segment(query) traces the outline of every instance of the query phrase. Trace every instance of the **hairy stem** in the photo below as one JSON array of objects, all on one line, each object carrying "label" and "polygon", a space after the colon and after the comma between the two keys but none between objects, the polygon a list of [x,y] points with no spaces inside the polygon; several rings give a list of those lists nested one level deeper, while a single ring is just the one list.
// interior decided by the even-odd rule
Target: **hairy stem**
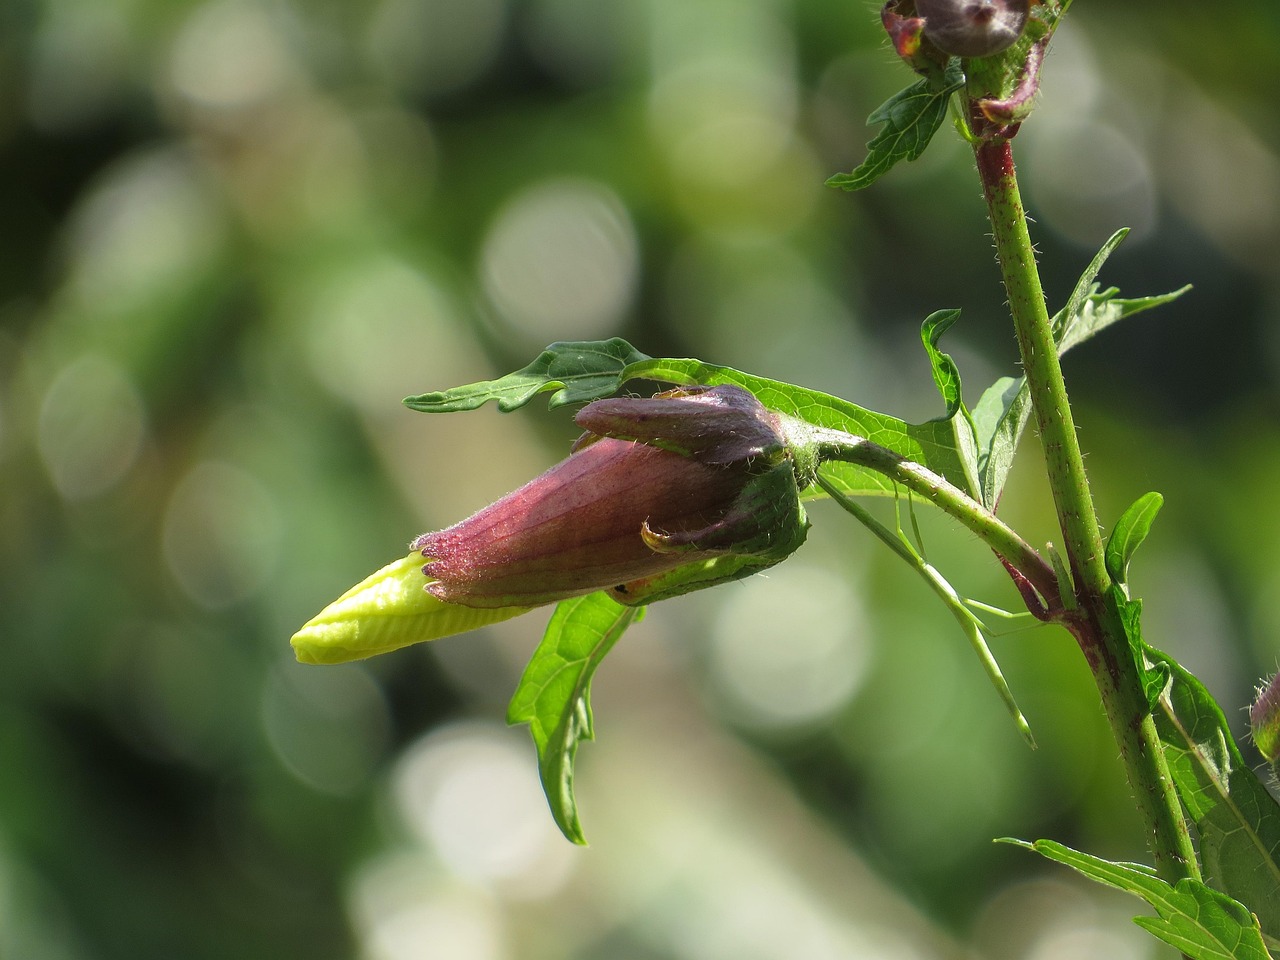
[{"label": "hairy stem", "polygon": [[1058,610],[1061,606],[1058,580],[1052,568],[1043,557],[1011,528],[962,490],[922,465],[865,438],[792,420],[787,431],[816,446],[819,460],[836,460],[865,467],[883,475],[924,498],[965,525],[1035,588],[1049,610]]},{"label": "hairy stem", "polygon": [[1088,483],[1017,183],[1010,140],[1002,137],[975,143],[975,154],[1025,373],[1041,439],[1050,485],[1071,571],[1078,609],[1068,623],[1092,670],[1137,803],[1150,839],[1158,875],[1170,882],[1199,873],[1189,832],[1165,761],[1105,565],[1102,539]]}]

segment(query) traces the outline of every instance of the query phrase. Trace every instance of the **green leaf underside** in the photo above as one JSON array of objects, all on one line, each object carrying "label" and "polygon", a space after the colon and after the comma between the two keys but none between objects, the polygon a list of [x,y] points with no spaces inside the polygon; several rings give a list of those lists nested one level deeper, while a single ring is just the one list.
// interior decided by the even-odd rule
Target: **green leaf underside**
[{"label": "green leaf underside", "polygon": [[1074,869],[1090,879],[1140,897],[1156,910],[1158,917],[1135,917],[1134,922],[1194,960],[1270,960],[1256,918],[1239,902],[1199,881],[1185,878],[1172,885],[1161,879],[1147,865],[1110,862],[1075,850],[1053,841],[1041,840],[1031,843],[1006,838],[1002,841],[1031,850]]},{"label": "green leaf underside", "polygon": [[1225,715],[1203,684],[1166,654],[1148,647],[1147,654],[1170,675],[1165,696],[1160,700],[1154,717],[1179,797],[1196,826],[1207,881],[1247,905],[1257,915],[1264,934],[1273,946],[1280,946],[1280,806],[1244,760],[1230,732]]},{"label": "green leaf underside", "polygon": [[867,145],[867,157],[851,173],[834,175],[826,181],[827,185],[849,191],[862,189],[872,184],[900,161],[913,161],[922,154],[945,119],[951,94],[963,85],[963,76],[957,60],[950,65],[942,85],[937,87],[929,79],[922,79],[896,94],[872,112],[867,121],[868,125],[885,124],[883,128]]},{"label": "green leaf underside", "polygon": [[1128,568],[1133,555],[1148,535],[1155,518],[1163,504],[1163,496],[1157,492],[1149,492],[1138,499],[1125,511],[1117,522],[1108,539],[1105,551],[1105,563],[1107,571],[1116,583],[1122,585],[1127,584]]},{"label": "green leaf underside", "polygon": [[419,412],[444,413],[474,410],[492,399],[502,412],[510,412],[524,405],[539,393],[551,390],[556,391],[549,401],[549,408],[592,400],[616,392],[622,372],[629,364],[649,358],[620,337],[604,341],[574,341],[553,343],[526,367],[492,381],[485,381],[406,398],[405,405]]},{"label": "green leaf underside", "polygon": [[[976,436],[980,500],[991,510],[997,505],[1013,461],[1017,446],[1031,414],[1030,393],[1025,377],[1000,379],[985,391],[973,409],[972,417]],[[1095,281],[1106,260],[1127,235],[1128,229],[1122,229],[1109,238],[1082,274],[1066,304],[1051,320],[1060,356],[1120,320],[1173,301],[1191,288],[1187,287],[1165,294],[1131,299],[1118,298],[1115,287],[1103,291]]]},{"label": "green leaf underside", "polygon": [[542,640],[525,669],[508,709],[508,724],[528,723],[537,753],[541,781],[554,818],[564,835],[574,843],[585,844],[574,795],[574,761],[580,741],[594,739],[593,720],[589,697],[591,680],[597,667],[632,622],[643,616],[643,608],[621,606],[602,591],[559,602]]}]

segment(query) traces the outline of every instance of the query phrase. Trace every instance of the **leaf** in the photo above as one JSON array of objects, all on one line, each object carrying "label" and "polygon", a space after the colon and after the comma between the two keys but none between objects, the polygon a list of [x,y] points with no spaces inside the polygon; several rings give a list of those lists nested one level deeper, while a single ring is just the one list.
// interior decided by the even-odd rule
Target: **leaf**
[{"label": "leaf", "polygon": [[[996,509],[1019,443],[1032,410],[1026,378],[1000,378],[985,392],[973,409],[980,499],[989,509]],[[1127,229],[1122,229],[1108,239],[1079,278],[1067,303],[1051,320],[1059,356],[1117,322],[1144,311],[1173,301],[1189,290],[1189,286],[1166,294],[1132,299],[1120,299],[1115,288],[1101,290],[1095,281],[1106,260],[1127,235]]]},{"label": "leaf", "polygon": [[479,609],[441,601],[425,591],[427,580],[422,571],[424,557],[415,551],[375,572],[328,605],[290,639],[297,659],[303,663],[330,664],[358,660],[420,642],[438,639],[518,616],[532,608],[514,607]]},{"label": "leaf", "polygon": [[496,401],[501,412],[510,412],[524,405],[540,392],[556,390],[549,402],[550,409],[614,394],[621,384],[621,374],[628,364],[649,358],[620,337],[604,341],[554,342],[526,367],[495,380],[484,381],[437,392],[406,398],[403,404],[418,412],[443,413],[473,410],[491,400]]},{"label": "leaf", "polygon": [[1150,492],[1137,499],[1119,518],[1108,539],[1105,551],[1105,566],[1113,581],[1122,587],[1127,583],[1128,569],[1132,556],[1148,535],[1155,518],[1163,504],[1163,496],[1157,492]]},{"label": "leaf", "polygon": [[513,725],[528,722],[537,753],[541,782],[554,818],[565,837],[577,844],[585,844],[574,795],[574,762],[579,742],[594,739],[593,719],[589,697],[591,680],[597,667],[632,622],[643,616],[643,608],[623,607],[601,592],[559,602],[540,644],[524,671],[508,709],[507,722]]},{"label": "leaf", "polygon": [[974,427],[969,410],[964,405],[960,373],[952,357],[938,348],[938,340],[959,319],[960,310],[952,309],[935,312],[927,317],[921,326],[921,339],[929,358],[934,379],[946,406],[946,419],[952,424],[955,436],[955,445],[965,471],[965,482],[962,487],[975,495],[978,491],[978,467]]},{"label": "leaf", "polygon": [[885,127],[867,144],[868,154],[861,164],[850,173],[834,175],[826,181],[827,185],[850,191],[866,188],[900,161],[913,161],[921,155],[941,125],[946,115],[951,94],[963,85],[963,75],[956,60],[952,62],[941,85],[936,85],[928,79],[922,79],[896,94],[876,109],[868,118],[868,125],[884,123]]},{"label": "leaf", "polygon": [[[818,425],[860,436],[893,450],[907,459],[920,463],[964,489],[969,485],[963,460],[957,448],[955,428],[950,420],[937,420],[915,425],[884,414],[871,411],[836,397],[795,385],[754,376],[729,368],[691,359],[652,359],[631,364],[624,373],[624,378],[644,378],[683,384],[736,384],[752,392],[766,408]],[[825,476],[845,495],[893,495],[894,483],[878,473],[848,464],[829,462],[823,465]],[[803,492],[806,497],[822,496],[821,490],[811,487]]]},{"label": "leaf", "polygon": [[1169,684],[1154,716],[1178,794],[1199,834],[1201,856],[1209,882],[1244,903],[1257,914],[1264,934],[1274,943],[1280,943],[1280,807],[1243,758],[1231,734],[1224,713],[1201,682],[1168,655],[1147,646],[1147,654],[1169,673]]},{"label": "leaf", "polygon": [[1031,850],[1074,869],[1092,880],[1139,896],[1157,911],[1158,917],[1137,917],[1134,922],[1193,960],[1270,960],[1257,921],[1243,904],[1199,881],[1187,878],[1172,885],[1161,879],[1146,865],[1111,862],[1079,852],[1053,841],[1041,840],[1031,843],[1006,838],[1002,841]]},{"label": "leaf", "polygon": [[922,323],[921,338],[930,362],[934,380],[945,403],[947,416],[952,417],[961,411],[963,404],[961,378],[954,360],[938,348],[938,339],[959,319],[960,309],[949,309],[932,313]]}]

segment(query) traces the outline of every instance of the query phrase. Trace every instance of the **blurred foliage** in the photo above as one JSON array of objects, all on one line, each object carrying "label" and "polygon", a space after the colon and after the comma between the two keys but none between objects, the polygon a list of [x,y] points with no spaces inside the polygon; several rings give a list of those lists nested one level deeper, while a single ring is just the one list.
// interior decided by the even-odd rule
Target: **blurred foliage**
[{"label": "blurred foliage", "polygon": [[[822,389],[912,421],[941,414],[917,336],[920,319],[943,306],[965,310],[948,341],[972,391],[1013,368],[1015,355],[968,155],[945,130],[928,154],[856,197],[821,186],[863,157],[867,114],[910,80],[883,45],[871,6],[832,0],[380,0],[376,2],[11,0],[0,7],[0,950],[2,958],[631,958],[958,956],[970,943],[987,956],[1139,956],[1127,910],[989,839],[1047,835],[1112,858],[1144,855],[1087,672],[1066,637],[1045,631],[1003,638],[997,651],[1041,746],[1026,752],[944,610],[834,510],[815,510],[812,543],[771,577],[658,606],[596,680],[597,743],[584,749],[578,782],[595,847],[578,852],[554,833],[523,733],[500,728],[505,702],[542,626],[540,615],[349,668],[305,668],[290,661],[288,635],[338,592],[397,555],[416,533],[457,519],[556,460],[572,435],[567,416],[535,411],[426,419],[401,408],[401,397],[494,376],[524,364],[549,340],[623,335],[651,355],[694,356]],[[1280,176],[1275,7],[1257,1],[1228,8],[1078,2],[1047,66],[1042,104],[1017,143],[1053,308],[1116,226],[1135,228],[1102,277],[1132,296],[1196,284],[1190,296],[1083,346],[1066,365],[1104,518],[1155,488],[1167,503],[1131,579],[1147,606],[1146,636],[1194,670],[1231,713],[1280,655],[1277,566]],[[924,517],[929,559],[967,593],[1011,606],[1017,599],[990,558],[948,523]],[[1002,511],[1034,540],[1055,537],[1031,456],[1021,458]]]}]

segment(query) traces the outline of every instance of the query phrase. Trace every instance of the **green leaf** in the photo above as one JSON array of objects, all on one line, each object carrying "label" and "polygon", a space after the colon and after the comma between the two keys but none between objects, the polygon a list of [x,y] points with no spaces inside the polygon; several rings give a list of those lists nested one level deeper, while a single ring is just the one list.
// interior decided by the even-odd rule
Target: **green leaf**
[{"label": "green leaf", "polygon": [[604,341],[554,342],[526,367],[500,378],[407,398],[403,402],[413,410],[431,413],[448,413],[476,409],[492,399],[502,412],[509,412],[524,405],[540,392],[556,390],[549,402],[550,409],[614,394],[621,384],[621,374],[627,365],[648,358],[620,337]]},{"label": "green leaf", "polygon": [[555,820],[565,837],[577,844],[585,844],[574,795],[574,762],[579,742],[594,739],[593,719],[589,696],[593,673],[630,624],[642,617],[643,608],[621,606],[602,591],[559,603],[539,645],[524,672],[508,708],[507,721],[513,725],[528,722],[537,753],[541,782]]},{"label": "green leaf", "polygon": [[1123,586],[1127,583],[1128,569],[1132,556],[1148,535],[1155,518],[1163,504],[1163,496],[1157,492],[1149,492],[1138,499],[1123,513],[1109,536],[1105,551],[1105,566],[1115,584]]},{"label": "green leaf", "polygon": [[413,644],[465,632],[528,612],[527,607],[473,608],[438,600],[424,589],[428,581],[422,572],[424,558],[419,552],[413,552],[375,572],[328,605],[294,634],[290,642],[300,663],[329,664],[358,660]]},{"label": "green leaf", "polygon": [[[976,437],[980,500],[992,510],[997,505],[1032,409],[1025,377],[1000,379],[987,389],[973,409],[972,415]],[[1116,232],[1103,246],[1080,277],[1067,303],[1051,320],[1060,356],[1115,323],[1141,312],[1173,301],[1189,290],[1189,286],[1166,294],[1132,299],[1120,299],[1115,288],[1100,290],[1095,280],[1106,260],[1129,232],[1125,229]]]},{"label": "green leaf", "polygon": [[1002,842],[1012,843],[1070,867],[1093,880],[1140,897],[1156,910],[1158,917],[1137,917],[1134,922],[1193,960],[1270,960],[1257,920],[1244,905],[1199,881],[1187,878],[1172,885],[1161,879],[1146,865],[1111,862],[1079,852],[1053,841],[1041,840],[1031,843],[1006,838]]},{"label": "green leaf", "polygon": [[867,144],[868,154],[862,163],[850,173],[834,175],[826,181],[827,185],[850,191],[865,188],[885,174],[899,161],[913,161],[921,155],[945,119],[951,94],[963,85],[963,75],[956,60],[952,62],[941,84],[936,85],[928,79],[922,79],[896,94],[876,109],[868,118],[868,125],[885,124],[881,132]]},{"label": "green leaf", "polygon": [[933,377],[946,406],[946,416],[951,417],[962,411],[963,405],[961,378],[954,360],[937,346],[939,339],[959,318],[961,310],[955,309],[935,311],[922,322],[921,339],[930,361]]},{"label": "green leaf", "polygon": [[[767,408],[823,426],[862,436],[928,467],[962,488],[972,490],[976,462],[971,447],[961,446],[969,432],[957,427],[954,418],[914,425],[884,414],[877,413],[830,395],[692,359],[654,359],[642,354],[624,340],[551,344],[531,365],[502,378],[409,398],[404,402],[417,411],[442,413],[474,409],[493,399],[504,413],[518,408],[540,392],[555,389],[550,406],[589,401],[617,393],[627,381],[639,378],[685,385],[737,384],[752,392]],[[829,478],[846,494],[893,494],[893,483],[876,472],[845,464],[830,464]],[[821,496],[821,492],[810,486],[805,497]]]},{"label": "green leaf", "polygon": [[[915,425],[884,414],[874,412],[833,396],[794,385],[746,374],[728,367],[714,365],[691,359],[652,359],[631,364],[624,373],[624,379],[643,378],[683,384],[736,384],[752,392],[767,408],[811,423],[867,438],[929,468],[963,489],[970,486],[963,459],[957,447],[955,426],[948,420],[937,420]],[[822,466],[827,479],[846,495],[893,495],[894,482],[873,471],[842,463],[829,462]],[[821,490],[811,487],[802,494],[807,497],[822,496]]]},{"label": "green leaf", "polygon": [[1166,695],[1160,699],[1155,719],[1178,794],[1199,834],[1201,856],[1208,881],[1257,913],[1263,932],[1273,945],[1280,945],[1280,807],[1241,755],[1224,714],[1202,683],[1166,654],[1148,647],[1147,654],[1170,675]]},{"label": "green leaf", "polygon": [[929,358],[934,380],[946,406],[946,419],[951,423],[955,436],[955,445],[965,471],[964,489],[976,494],[978,490],[978,469],[975,430],[970,412],[964,404],[960,373],[952,357],[938,347],[939,338],[959,319],[960,310],[952,309],[935,312],[927,317],[921,326],[921,339]]}]

